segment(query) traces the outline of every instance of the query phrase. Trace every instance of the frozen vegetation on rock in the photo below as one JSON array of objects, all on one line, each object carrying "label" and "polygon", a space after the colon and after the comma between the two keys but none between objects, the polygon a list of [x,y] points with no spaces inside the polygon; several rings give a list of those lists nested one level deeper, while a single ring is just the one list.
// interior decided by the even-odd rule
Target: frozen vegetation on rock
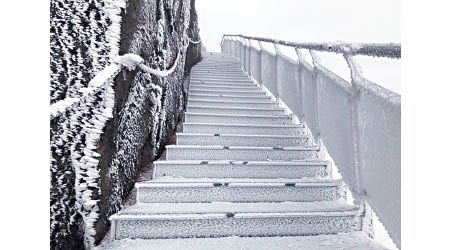
[{"label": "frozen vegetation on rock", "polygon": [[[81,249],[92,246],[102,238],[108,225],[107,217],[119,210],[122,200],[128,193],[136,180],[137,171],[154,159],[171,134],[181,115],[183,102],[182,82],[186,57],[186,43],[188,32],[195,33],[190,19],[191,1],[98,0],[80,1],[52,0],[50,20],[50,80],[50,102],[51,106],[50,123],[51,195],[50,208],[51,249]],[[157,77],[142,70],[138,65],[152,69],[151,73],[163,72],[174,64],[173,70],[165,78]],[[187,59],[193,61],[200,59],[198,54]]]}]

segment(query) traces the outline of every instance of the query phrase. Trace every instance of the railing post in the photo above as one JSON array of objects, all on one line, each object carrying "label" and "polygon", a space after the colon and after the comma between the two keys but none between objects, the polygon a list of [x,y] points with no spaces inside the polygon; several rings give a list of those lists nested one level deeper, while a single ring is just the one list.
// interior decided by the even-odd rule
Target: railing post
[{"label": "railing post", "polygon": [[264,80],[263,79],[263,72],[262,74],[263,70],[263,46],[261,41],[258,41],[259,47],[260,45],[259,56],[260,65],[259,72],[259,77],[260,83],[263,87]]},{"label": "railing post", "polygon": [[245,46],[243,40],[243,39],[244,38],[240,37],[241,50],[241,63],[244,70],[244,71],[246,70],[245,67]]},{"label": "railing post", "polygon": [[251,40],[247,39],[248,45],[248,70],[247,70],[250,77],[252,75],[251,68],[251,48],[252,50],[251,45]]},{"label": "railing post", "polygon": [[240,58],[239,54],[240,52],[239,53],[240,49],[238,39],[239,38],[234,37],[235,41],[234,39],[235,47],[235,56],[236,58]]},{"label": "railing post", "polygon": [[234,44],[233,49],[233,56],[237,57],[237,53],[238,49],[237,42],[235,37],[233,37],[233,46]]},{"label": "railing post", "polygon": [[295,50],[297,54],[298,59],[297,62],[298,68],[297,72],[298,80],[298,85],[300,96],[298,100],[299,104],[299,111],[300,113],[298,118],[301,120],[303,120],[304,116],[303,103],[303,93],[304,93],[302,77],[303,73],[302,74],[303,68],[303,63],[305,62],[304,57],[299,48],[295,48]]},{"label": "railing post", "polygon": [[242,62],[241,53],[242,48],[241,44],[242,45],[239,37],[239,42],[237,42],[238,46],[238,50],[239,54],[238,57],[241,62]]},{"label": "railing post", "polygon": [[312,131],[315,139],[318,141],[320,140],[320,129],[319,118],[318,93],[318,89],[317,89],[319,82],[318,75],[319,71],[318,69],[318,65],[320,65],[320,59],[317,54],[312,50],[308,50],[311,55],[313,63],[314,70],[313,79],[314,84],[313,87],[314,110],[314,126],[316,131]]},{"label": "railing post", "polygon": [[247,63],[246,65],[247,57],[247,48],[245,43],[245,39],[242,39],[242,44],[244,49],[243,52],[243,63],[244,69],[247,73]]},{"label": "railing post", "polygon": [[351,120],[352,142],[353,148],[352,150],[355,167],[356,184],[356,188],[354,197],[356,202],[361,204],[365,201],[365,197],[362,181],[362,165],[360,143],[359,111],[359,104],[360,92],[359,88],[361,83],[362,73],[359,65],[355,61],[351,53],[347,52],[348,53],[342,53],[350,69],[351,75],[352,90],[351,101],[351,108],[350,112]]},{"label": "railing post", "polygon": [[280,52],[279,47],[277,44],[273,44],[273,45],[275,49],[275,79],[276,93],[274,93],[277,99],[278,104],[280,100],[280,91],[279,74],[278,66],[279,56]]}]

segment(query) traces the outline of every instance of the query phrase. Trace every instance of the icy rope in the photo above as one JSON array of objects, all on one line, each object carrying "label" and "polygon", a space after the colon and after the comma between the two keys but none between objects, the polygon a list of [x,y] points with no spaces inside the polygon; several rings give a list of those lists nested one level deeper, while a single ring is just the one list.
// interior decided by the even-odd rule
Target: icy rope
[{"label": "icy rope", "polygon": [[101,71],[89,82],[88,87],[79,90],[83,93],[81,98],[75,98],[69,97],[63,100],[58,101],[50,106],[50,115],[51,119],[52,119],[63,113],[75,104],[80,102],[83,99],[95,92],[99,88],[103,86],[108,80],[116,76],[120,71],[123,66],[129,71],[133,70],[137,67],[148,73],[155,75],[159,77],[165,77],[169,75],[174,72],[178,64],[180,57],[181,52],[178,52],[177,57],[174,63],[170,69],[166,70],[159,70],[153,69],[149,67],[144,64],[144,59],[138,55],[134,54],[127,54],[120,56],[115,57],[112,64],[106,67]]}]

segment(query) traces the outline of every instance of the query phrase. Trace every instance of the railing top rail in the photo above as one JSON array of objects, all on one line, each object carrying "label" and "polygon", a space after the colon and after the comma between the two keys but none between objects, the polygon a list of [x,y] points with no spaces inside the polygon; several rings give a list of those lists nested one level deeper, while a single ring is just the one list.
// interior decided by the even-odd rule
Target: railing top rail
[{"label": "railing top rail", "polygon": [[376,57],[401,58],[401,44],[397,43],[348,43],[344,42],[316,43],[300,43],[268,38],[258,37],[246,36],[239,34],[223,34],[222,40],[220,44],[224,41],[226,37],[238,37],[246,39],[272,43],[302,49],[306,49],[318,51],[339,53],[343,53],[353,55],[363,55]]}]

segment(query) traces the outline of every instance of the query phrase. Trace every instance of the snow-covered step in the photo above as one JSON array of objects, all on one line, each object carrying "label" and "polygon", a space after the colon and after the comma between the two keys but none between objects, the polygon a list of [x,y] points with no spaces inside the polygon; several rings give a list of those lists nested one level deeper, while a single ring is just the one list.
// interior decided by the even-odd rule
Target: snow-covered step
[{"label": "snow-covered step", "polygon": [[230,160],[253,161],[265,161],[281,160],[285,161],[300,160],[311,160],[318,159],[318,152],[316,147],[257,147],[235,146],[205,146],[183,145],[166,145],[167,152],[166,159],[169,160]]},{"label": "snow-covered step", "polygon": [[208,82],[218,82],[231,83],[235,82],[236,83],[250,83],[254,84],[254,82],[246,76],[233,77],[229,77],[225,75],[216,75],[212,76],[210,75],[206,76],[198,75],[193,75],[195,76],[191,76],[190,81],[193,82],[203,81]]},{"label": "snow-covered step", "polygon": [[233,146],[248,146],[265,147],[276,146],[280,147],[291,146],[310,146],[314,143],[307,137],[292,136],[280,135],[260,135],[230,134],[209,134],[201,133],[203,134],[195,133],[177,133],[176,137],[176,141],[177,145],[210,145]]},{"label": "snow-covered step", "polygon": [[245,115],[284,115],[285,111],[281,108],[252,108],[232,107],[228,107],[224,106],[220,107],[216,107],[196,106],[191,105],[187,106],[187,112],[194,113],[218,114]]},{"label": "snow-covered step", "polygon": [[240,69],[215,69],[195,69],[191,72],[195,75],[193,76],[201,74],[208,77],[211,76],[220,75],[224,75],[232,77],[248,77],[248,76],[245,72]]},{"label": "snow-covered step", "polygon": [[275,124],[279,125],[286,124],[292,124],[292,118],[288,116],[284,115],[242,115],[220,114],[191,113],[187,112],[185,114],[185,122],[194,123],[212,123],[235,124]]},{"label": "snow-covered step", "polygon": [[231,107],[253,108],[275,108],[277,107],[277,103],[272,101],[259,101],[261,102],[255,101],[216,101],[202,100],[190,99],[187,105],[190,106],[197,106],[218,107],[224,107],[222,106]]},{"label": "snow-covered step", "polygon": [[226,101],[224,100],[233,101],[245,101],[243,100],[252,101],[269,101],[273,99],[269,96],[240,96],[232,95],[212,94],[189,94],[188,96],[189,100],[191,99],[212,100],[216,100],[221,101],[219,100]]},{"label": "snow-covered step", "polygon": [[241,236],[292,236],[326,234],[345,232],[360,231],[362,227],[361,213],[356,206],[336,201],[325,201],[321,202],[293,202],[271,203],[234,203],[224,202],[202,203],[137,203],[110,217],[112,224],[111,238],[115,240],[129,238],[151,239],[172,238],[212,237]]},{"label": "snow-covered step", "polygon": [[292,250],[296,249],[307,250],[336,250],[340,249],[357,250],[388,250],[362,232],[349,232],[344,233],[321,235],[305,236],[261,237],[243,237],[235,236],[216,238],[193,238],[171,239],[127,239],[108,242],[107,244],[98,248],[97,250],[123,250],[127,249],[140,250],[149,250],[150,245],[152,250],[221,250],[225,249],[240,250]]},{"label": "snow-covered step", "polygon": [[281,125],[259,124],[237,124],[209,123],[203,123],[185,122],[183,125],[183,133],[199,133],[222,134],[238,134],[261,135],[281,135],[302,136],[306,136],[306,130],[300,125]]},{"label": "snow-covered step", "polygon": [[233,87],[253,87],[257,85],[250,81],[242,81],[238,82],[234,81],[212,80],[201,80],[191,79],[190,81],[190,85],[207,86],[214,86]]},{"label": "snow-covered step", "polygon": [[330,169],[330,164],[325,161],[321,161],[317,160],[313,161],[210,161],[188,160],[173,160],[171,161],[158,161],[154,162],[153,178],[170,177],[199,178],[275,178],[318,178],[329,177]]},{"label": "snow-covered step", "polygon": [[225,73],[202,73],[198,72],[191,75],[191,79],[209,79],[226,80],[230,81],[231,80],[242,80],[249,81],[250,79],[248,76],[243,73],[242,74],[230,73],[229,74]]},{"label": "snow-covered step", "polygon": [[190,79],[190,83],[197,83],[216,84],[222,84],[237,85],[241,84],[242,85],[255,85],[255,83],[251,80],[247,78],[234,79],[230,79],[224,76],[225,77],[213,77],[215,78],[207,77],[191,77]]},{"label": "snow-covered step", "polygon": [[239,62],[238,61],[222,62],[203,62],[202,60],[202,62],[194,66],[196,68],[223,68],[227,67],[234,68],[241,68],[241,66]]},{"label": "snow-covered step", "polygon": [[239,86],[232,86],[228,85],[228,86],[215,85],[209,84],[211,85],[205,84],[190,84],[189,86],[189,90],[203,90],[218,91],[237,90],[242,91],[240,90],[247,91],[260,91],[260,89],[257,85]]},{"label": "snow-covered step", "polygon": [[241,71],[242,72],[222,72],[216,71],[212,72],[208,72],[194,71],[189,78],[194,79],[198,78],[209,79],[232,80],[251,80],[248,76],[248,75]]},{"label": "snow-covered step", "polygon": [[203,74],[208,75],[206,74],[213,75],[218,75],[220,74],[225,75],[243,75],[244,73],[241,69],[237,69],[225,68],[221,69],[203,68],[197,68],[192,72],[195,74]]},{"label": "snow-covered step", "polygon": [[210,70],[217,71],[230,70],[234,70],[241,71],[242,73],[242,69],[238,64],[230,65],[212,65],[202,64],[197,66],[193,68],[197,71],[198,70]]},{"label": "snow-covered step", "polygon": [[241,114],[224,114],[216,113],[218,114],[208,113],[201,113],[185,112],[185,122],[190,123],[209,123],[232,124],[247,124],[270,125],[292,125],[292,118],[286,115],[263,115]]},{"label": "snow-covered step", "polygon": [[242,69],[240,66],[236,65],[199,65],[195,67],[194,68],[195,71],[202,70],[220,71],[226,71],[230,70],[235,71],[241,71],[242,73]]},{"label": "snow-covered step", "polygon": [[181,203],[224,202],[282,202],[291,201],[296,202],[345,200],[345,188],[342,182],[328,179],[322,180],[280,179],[225,179],[193,178],[189,179],[185,178],[164,178],[138,183],[135,185],[137,189],[137,202],[148,203]]},{"label": "snow-covered step", "polygon": [[199,78],[192,78],[190,79],[190,83],[202,83],[212,85],[220,85],[218,84],[226,85],[247,85],[245,86],[251,85],[255,85],[255,83],[249,79],[230,79],[226,78],[222,79],[218,78],[201,78],[197,77]]},{"label": "snow-covered step", "polygon": [[194,94],[202,95],[200,94],[209,95],[216,94],[220,95],[224,95],[243,96],[266,96],[266,94],[264,91],[260,90],[247,91],[241,90],[228,90],[224,91],[206,90],[193,90],[189,89],[189,95],[192,94],[196,95]]},{"label": "snow-covered step", "polygon": [[230,88],[235,89],[259,89],[259,88],[256,84],[250,83],[239,84],[229,83],[224,83],[222,82],[214,83],[196,82],[192,82],[189,84],[189,88],[204,88],[219,89],[217,88],[228,89]]},{"label": "snow-covered step", "polygon": [[206,61],[202,61],[202,62],[194,66],[196,68],[210,67],[211,68],[219,68],[228,67],[241,68],[239,61],[232,61],[224,62],[212,61],[210,62]]}]

